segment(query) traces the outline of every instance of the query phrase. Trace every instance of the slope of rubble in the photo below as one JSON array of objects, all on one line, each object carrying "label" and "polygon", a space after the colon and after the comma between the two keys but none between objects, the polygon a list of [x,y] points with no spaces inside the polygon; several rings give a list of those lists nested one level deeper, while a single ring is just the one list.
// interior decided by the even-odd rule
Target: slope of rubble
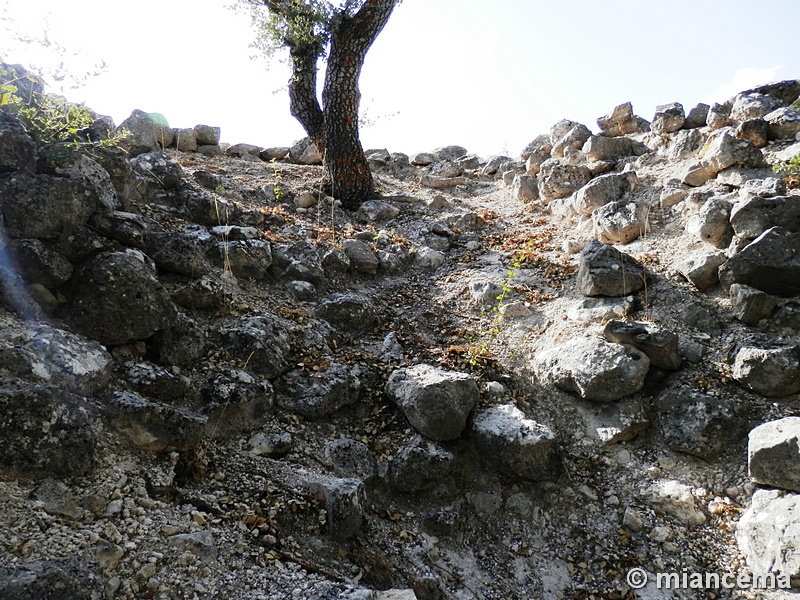
[{"label": "slope of rubble", "polygon": [[[306,140],[290,148],[220,145],[217,127],[172,130],[138,110],[124,124],[122,147],[96,145],[64,156],[41,149],[15,117],[0,111],[0,195],[3,287],[0,338],[0,597],[157,599],[410,598],[740,598],[732,589],[658,590],[656,573],[779,573],[800,584],[796,505],[800,493],[796,416],[800,412],[800,200],[795,179],[772,170],[800,153],[800,115],[790,108],[800,95],[800,80],[745,91],[721,106],[663,105],[649,123],[623,104],[598,121],[599,133],[565,119],[515,157],[478,157],[455,145],[413,155],[368,150],[380,196],[352,214],[321,192],[324,167]],[[107,136],[115,125],[100,117],[83,139]],[[643,568],[650,582],[639,590],[627,575]],[[747,598],[782,598],[783,591],[742,591]]]}]

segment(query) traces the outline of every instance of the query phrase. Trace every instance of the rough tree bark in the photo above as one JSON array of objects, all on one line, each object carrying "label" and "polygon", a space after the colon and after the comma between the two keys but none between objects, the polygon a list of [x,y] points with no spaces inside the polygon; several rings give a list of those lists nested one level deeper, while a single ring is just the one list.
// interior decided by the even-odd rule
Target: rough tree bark
[{"label": "rough tree bark", "polygon": [[[349,16],[344,8],[335,16],[329,33],[330,42],[321,107],[316,94],[317,62],[324,49],[313,33],[310,17],[307,31],[296,39],[285,39],[284,43],[289,48],[293,72],[289,84],[291,114],[299,121],[322,155],[326,174],[326,192],[341,200],[344,208],[357,209],[362,202],[376,196],[374,182],[359,138],[358,115],[360,96],[358,81],[367,52],[387,22],[398,0],[367,0],[355,14]],[[262,0],[269,9],[287,19],[301,17],[311,9],[300,0]]]}]

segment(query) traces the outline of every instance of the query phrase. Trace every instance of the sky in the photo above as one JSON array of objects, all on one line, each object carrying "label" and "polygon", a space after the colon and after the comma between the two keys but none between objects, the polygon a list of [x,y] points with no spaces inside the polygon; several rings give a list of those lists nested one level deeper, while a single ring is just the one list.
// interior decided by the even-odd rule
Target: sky
[{"label": "sky", "polygon": [[[768,81],[800,78],[800,11],[796,0],[538,0],[403,0],[368,53],[360,81],[362,115],[369,123],[360,130],[364,147],[411,153],[456,143],[481,156],[499,154],[518,155],[527,143],[565,117],[597,131],[596,119],[610,112],[616,105],[631,101],[636,114],[650,120],[657,105],[679,101],[688,110],[700,102],[721,102],[740,91]],[[222,127],[222,141],[251,143],[261,146],[286,146],[305,136],[301,126],[290,116],[286,83],[290,74],[287,63],[252,58],[254,34],[247,15],[229,9],[233,0],[138,0],[132,4],[101,0],[0,0],[0,60],[51,69],[61,61],[77,76],[104,62],[102,73],[86,78],[77,89],[56,81],[49,88],[121,123],[135,109],[164,114],[172,127],[191,127],[199,123]],[[51,46],[19,42],[18,37],[42,39],[46,34]]]}]

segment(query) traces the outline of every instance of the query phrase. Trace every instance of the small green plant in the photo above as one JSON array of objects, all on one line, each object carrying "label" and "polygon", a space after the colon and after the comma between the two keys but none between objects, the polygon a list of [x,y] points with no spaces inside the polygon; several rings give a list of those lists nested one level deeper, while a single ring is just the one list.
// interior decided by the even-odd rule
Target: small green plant
[{"label": "small green plant", "polygon": [[68,152],[88,150],[98,147],[117,146],[125,135],[125,131],[117,131],[107,138],[95,141],[90,139],[85,132],[96,120],[96,115],[82,104],[74,104],[59,96],[46,93],[33,92],[29,98],[23,98],[19,92],[20,77],[11,79],[16,73],[0,67],[0,76],[5,82],[0,87],[0,108],[9,112],[18,118],[39,148],[58,145]]},{"label": "small green plant", "polygon": [[281,182],[282,180],[282,171],[280,167],[276,164],[276,159],[274,158],[270,161],[273,165],[273,175],[275,182],[273,185],[273,194],[276,201],[280,203],[286,198],[286,194]]},{"label": "small green plant", "polygon": [[774,166],[773,170],[777,173],[784,175],[796,176],[800,175],[800,153],[786,163],[779,164]]}]

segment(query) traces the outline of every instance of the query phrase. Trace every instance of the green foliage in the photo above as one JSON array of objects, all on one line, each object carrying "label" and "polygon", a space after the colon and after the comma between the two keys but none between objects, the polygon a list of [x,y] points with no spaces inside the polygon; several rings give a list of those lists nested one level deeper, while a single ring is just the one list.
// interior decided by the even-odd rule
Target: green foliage
[{"label": "green foliage", "polygon": [[33,92],[29,98],[23,98],[19,94],[20,77],[11,79],[16,73],[0,65],[0,79],[5,81],[0,87],[0,108],[16,116],[21,122],[30,136],[35,140],[38,149],[57,145],[69,152],[89,149],[100,146],[105,147],[118,145],[122,138],[124,132],[118,132],[109,138],[97,141],[90,140],[84,131],[96,121],[96,115],[83,105],[72,103],[61,97],[52,94]]},{"label": "green foliage", "polygon": [[774,166],[773,169],[776,173],[784,175],[795,176],[800,176],[800,154],[798,154],[789,161],[788,163],[784,163]]},{"label": "green foliage", "polygon": [[800,112],[800,98],[799,98],[793,102],[790,106],[791,109],[795,111]]}]

